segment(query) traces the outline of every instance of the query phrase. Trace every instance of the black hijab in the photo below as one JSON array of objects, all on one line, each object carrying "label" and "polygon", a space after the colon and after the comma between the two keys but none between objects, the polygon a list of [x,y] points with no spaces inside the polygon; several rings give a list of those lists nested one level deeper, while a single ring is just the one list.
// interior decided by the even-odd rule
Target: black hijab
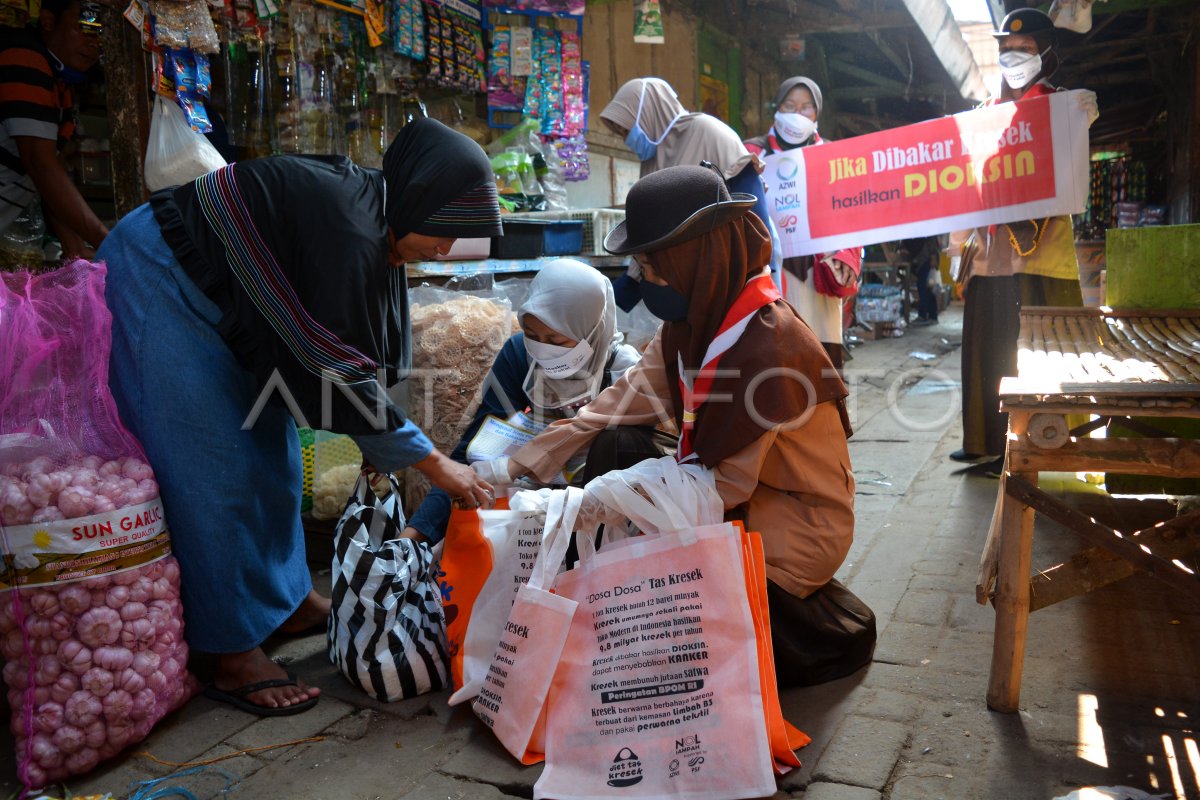
[{"label": "black hijab", "polygon": [[432,119],[418,118],[403,128],[386,151],[383,166],[385,181],[385,217],[393,235],[399,238],[411,232],[450,238],[480,238],[502,235],[495,181],[488,158],[479,145],[464,135]]},{"label": "black hijab", "polygon": [[239,162],[188,184],[156,193],[150,201],[164,239],[190,278],[223,312],[216,328],[242,364],[267,387],[278,370],[301,424],[354,435],[393,431],[404,425],[405,413],[386,391],[407,374],[411,361],[406,271],[389,265],[389,228],[396,237],[412,232],[452,238],[500,234],[496,189],[487,157],[476,143],[439,123],[422,118],[403,129],[387,152],[384,171],[361,168],[343,156],[278,156]]}]

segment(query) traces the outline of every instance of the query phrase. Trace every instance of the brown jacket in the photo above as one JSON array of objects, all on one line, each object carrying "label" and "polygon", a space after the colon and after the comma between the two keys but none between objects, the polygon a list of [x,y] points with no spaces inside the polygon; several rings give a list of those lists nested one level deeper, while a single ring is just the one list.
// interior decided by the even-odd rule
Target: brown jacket
[{"label": "brown jacket", "polygon": [[[806,421],[802,417],[771,429],[735,455],[719,463],[713,472],[729,518],[744,519],[748,529],[762,533],[768,578],[793,595],[803,598],[832,578],[848,552],[853,538],[855,481],[851,469],[846,438],[836,404],[828,401],[815,406]],[[557,422],[518,451],[511,459],[518,468],[544,481],[552,479],[571,456],[585,447],[605,428],[618,425],[651,425],[674,419],[660,337],[656,336],[637,365],[569,420]]]}]

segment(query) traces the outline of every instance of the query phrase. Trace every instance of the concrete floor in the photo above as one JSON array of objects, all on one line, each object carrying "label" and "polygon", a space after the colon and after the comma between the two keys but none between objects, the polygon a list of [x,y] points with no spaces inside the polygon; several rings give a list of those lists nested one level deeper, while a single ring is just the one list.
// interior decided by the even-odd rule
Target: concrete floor
[{"label": "concrete floor", "polygon": [[[1196,728],[1200,713],[1200,608],[1153,579],[1139,576],[1038,612],[1031,618],[1020,713],[999,715],[985,706],[994,613],[973,599],[978,562],[998,483],[946,459],[960,444],[959,371],[960,310],[951,307],[938,326],[910,330],[903,338],[864,342],[847,365],[856,433],[850,445],[858,480],[856,542],[839,576],[877,613],[880,638],[872,665],[849,679],[783,694],[784,716],[811,735],[814,742],[799,752],[805,767],[780,779],[776,797],[810,800],[931,800],[935,798],[1049,800],[1088,786],[1125,785],[1170,798],[1200,798],[1200,758]],[[162,723],[149,739],[120,759],[69,785],[70,792],[128,794],[133,783],[182,771],[148,757],[181,765],[314,736],[320,740],[238,755],[199,773],[177,775],[163,784],[189,787],[199,798],[216,797],[231,779],[230,795],[252,798],[400,798],[411,800],[529,797],[541,768],[517,766],[465,708],[449,709],[444,693],[384,706],[367,699],[343,680],[325,658],[323,636],[273,645],[273,653],[324,690],[318,707],[294,718],[260,719],[200,697]],[[1055,490],[1081,506],[1141,516],[1164,511],[1160,503],[1121,509],[1070,475],[1054,477]],[[1039,519],[1035,540],[1034,567],[1056,564],[1080,545],[1073,535]],[[0,797],[17,790],[9,738],[0,743]]]}]

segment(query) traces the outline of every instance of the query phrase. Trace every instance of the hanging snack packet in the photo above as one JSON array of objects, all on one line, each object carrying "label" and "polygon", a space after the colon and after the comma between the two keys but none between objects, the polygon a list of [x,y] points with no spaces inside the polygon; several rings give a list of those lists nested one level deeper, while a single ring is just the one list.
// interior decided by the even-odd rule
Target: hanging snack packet
[{"label": "hanging snack packet", "polygon": [[427,26],[423,3],[419,0],[407,0],[412,8],[413,32],[412,47],[414,60],[425,60],[427,53]]},{"label": "hanging snack packet", "polygon": [[209,57],[205,54],[198,52],[194,54],[195,76],[195,90],[198,95],[206,99],[211,98],[211,87],[212,83]]}]

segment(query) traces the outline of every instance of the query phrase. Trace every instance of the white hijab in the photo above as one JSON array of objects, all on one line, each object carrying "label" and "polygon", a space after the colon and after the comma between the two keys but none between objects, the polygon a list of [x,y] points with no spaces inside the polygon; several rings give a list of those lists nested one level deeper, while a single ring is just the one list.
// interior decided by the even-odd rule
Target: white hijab
[{"label": "white hijab", "polygon": [[544,409],[560,409],[565,405],[578,406],[595,397],[599,390],[605,368],[614,348],[622,342],[623,336],[616,331],[616,306],[611,281],[597,270],[580,261],[565,258],[552,261],[543,266],[531,283],[529,296],[517,312],[520,321],[527,315],[532,315],[556,332],[577,341],[587,341],[592,349],[591,359],[572,377],[551,380],[532,358],[523,388],[535,405]]}]

